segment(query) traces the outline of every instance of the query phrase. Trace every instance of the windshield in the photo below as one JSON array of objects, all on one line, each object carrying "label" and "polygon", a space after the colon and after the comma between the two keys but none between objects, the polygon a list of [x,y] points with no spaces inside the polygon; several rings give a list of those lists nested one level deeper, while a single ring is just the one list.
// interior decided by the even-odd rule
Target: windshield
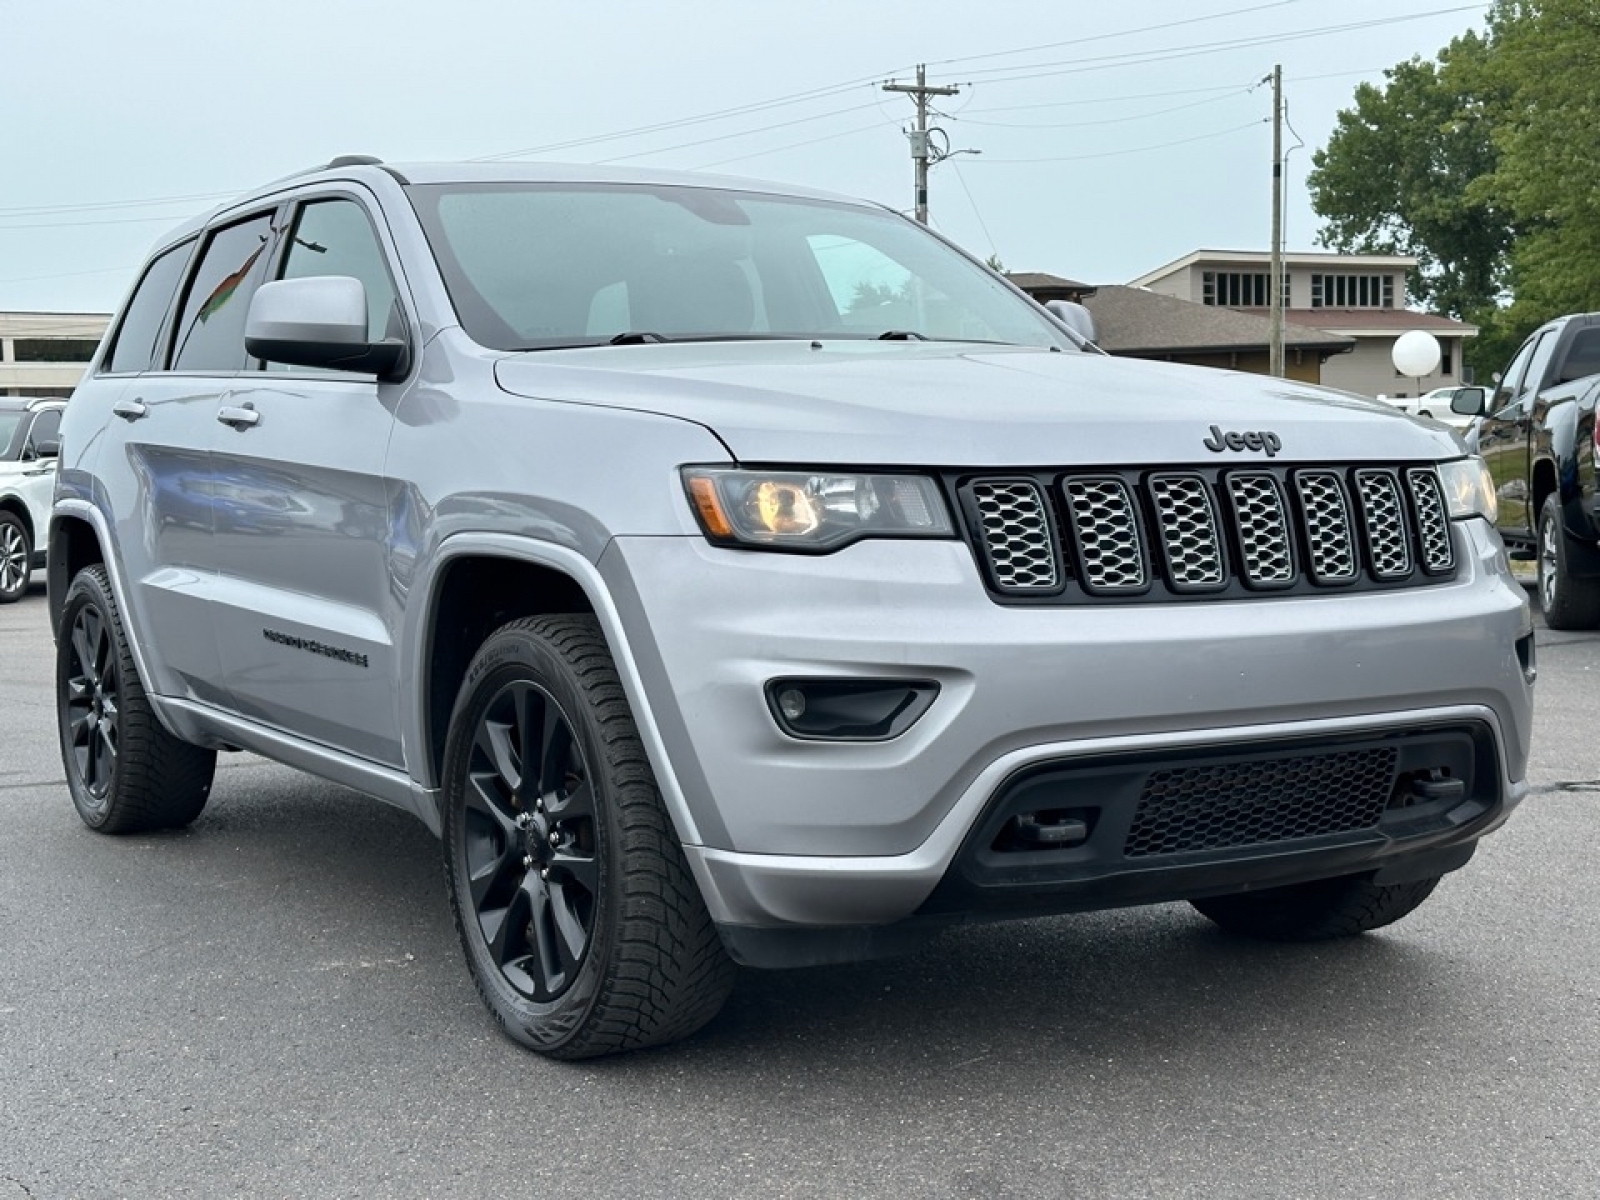
[{"label": "windshield", "polygon": [[587,184],[416,185],[409,189],[464,328],[477,342],[497,349],[522,350],[632,342],[758,338],[875,338],[985,342],[1074,349],[1074,342],[1043,311],[913,222],[873,207],[694,187]]}]

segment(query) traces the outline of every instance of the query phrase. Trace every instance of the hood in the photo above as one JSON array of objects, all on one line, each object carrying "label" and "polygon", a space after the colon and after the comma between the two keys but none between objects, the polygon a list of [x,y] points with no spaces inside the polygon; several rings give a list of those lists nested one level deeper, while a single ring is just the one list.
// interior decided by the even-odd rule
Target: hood
[{"label": "hood", "polygon": [[699,423],[718,435],[737,461],[748,463],[948,467],[1103,466],[1241,461],[1350,461],[1442,458],[1461,454],[1460,443],[1444,428],[1428,427],[1377,401],[1263,376],[1087,354],[945,343],[757,341],[620,346],[517,354],[496,363],[499,386],[519,396],[661,414]]}]

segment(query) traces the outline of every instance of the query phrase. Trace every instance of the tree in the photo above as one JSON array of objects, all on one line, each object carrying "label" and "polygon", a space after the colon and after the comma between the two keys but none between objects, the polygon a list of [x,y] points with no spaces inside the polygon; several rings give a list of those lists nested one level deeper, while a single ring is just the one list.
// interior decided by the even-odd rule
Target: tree
[{"label": "tree", "polygon": [[1409,295],[1453,316],[1471,321],[1492,308],[1503,291],[1515,228],[1494,189],[1478,186],[1495,174],[1499,154],[1493,135],[1496,79],[1476,69],[1489,51],[1485,40],[1470,32],[1454,40],[1433,62],[1415,58],[1386,71],[1387,86],[1359,85],[1353,108],[1341,111],[1327,147],[1314,153],[1308,181],[1314,210],[1324,219],[1321,243],[1343,252],[1415,255],[1420,263],[1408,279]]},{"label": "tree", "polygon": [[1600,310],[1600,77],[1600,6],[1593,0],[1498,0],[1488,18],[1494,52],[1473,66],[1476,84],[1501,96],[1492,132],[1498,161],[1493,177],[1473,185],[1476,196],[1494,195],[1497,202],[1509,208],[1522,232],[1511,252],[1511,280],[1514,296],[1507,322],[1525,330],[1564,312]]}]

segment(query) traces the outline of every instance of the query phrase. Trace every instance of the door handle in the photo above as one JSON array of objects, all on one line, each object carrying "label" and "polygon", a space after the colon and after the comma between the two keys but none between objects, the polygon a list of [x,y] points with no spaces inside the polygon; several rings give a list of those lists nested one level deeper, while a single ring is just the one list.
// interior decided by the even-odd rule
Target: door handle
[{"label": "door handle", "polygon": [[148,407],[141,399],[121,400],[113,405],[113,413],[131,422],[144,417],[148,412]]},{"label": "door handle", "polygon": [[261,414],[248,404],[242,407],[226,406],[219,410],[216,419],[220,422],[241,431],[256,425],[260,422]]}]

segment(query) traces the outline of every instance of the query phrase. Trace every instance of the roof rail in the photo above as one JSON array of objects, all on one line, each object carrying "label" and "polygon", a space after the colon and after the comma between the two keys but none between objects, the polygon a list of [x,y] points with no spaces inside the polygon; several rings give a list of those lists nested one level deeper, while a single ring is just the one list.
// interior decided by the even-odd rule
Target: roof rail
[{"label": "roof rail", "polygon": [[377,156],[358,154],[339,155],[327,163],[325,168],[316,169],[328,169],[362,165],[382,165],[383,160]]}]

